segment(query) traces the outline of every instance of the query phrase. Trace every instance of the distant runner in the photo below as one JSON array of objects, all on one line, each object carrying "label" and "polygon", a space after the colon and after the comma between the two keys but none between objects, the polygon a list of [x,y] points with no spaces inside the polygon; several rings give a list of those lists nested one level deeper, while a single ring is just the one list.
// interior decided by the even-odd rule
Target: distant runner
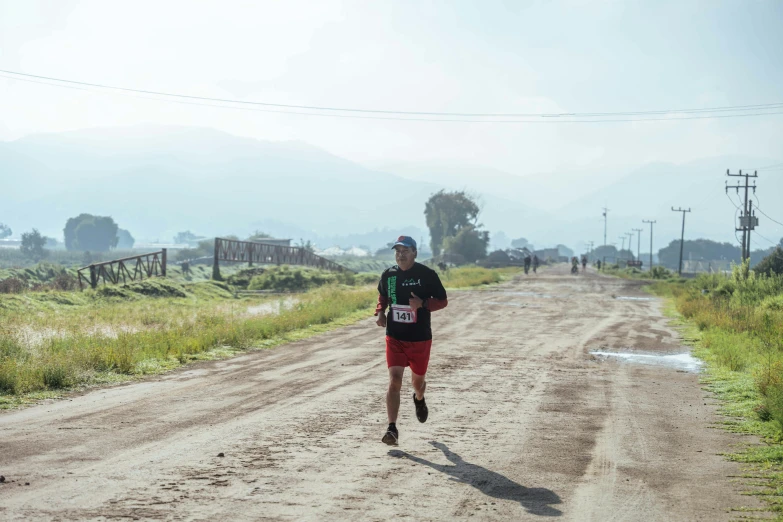
[{"label": "distant runner", "polygon": [[586,254],[581,256],[582,271],[585,272],[588,261]]},{"label": "distant runner", "polygon": [[531,264],[531,258],[529,254],[525,254],[524,261],[524,270],[525,274],[528,274]]},{"label": "distant runner", "polygon": [[[397,444],[399,436],[396,424],[400,403],[400,393],[405,367],[410,366],[412,375],[413,400],[419,422],[424,423],[429,415],[424,396],[426,386],[425,375],[427,370],[432,340],[430,314],[447,306],[447,294],[436,272],[422,264],[416,263],[417,247],[415,240],[407,236],[400,236],[394,244],[396,265],[383,271],[378,287],[379,296],[375,314],[378,318],[375,324],[386,328],[386,356],[390,380],[386,400],[389,425],[381,441],[392,446]],[[384,313],[390,307],[389,314]]]},{"label": "distant runner", "polygon": [[536,273],[539,265],[539,260],[536,254],[535,256],[534,254],[532,262],[533,272]]}]

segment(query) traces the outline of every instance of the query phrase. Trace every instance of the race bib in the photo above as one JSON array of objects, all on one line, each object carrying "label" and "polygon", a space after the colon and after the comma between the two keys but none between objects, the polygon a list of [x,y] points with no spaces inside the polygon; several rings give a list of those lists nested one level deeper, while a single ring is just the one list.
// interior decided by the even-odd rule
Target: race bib
[{"label": "race bib", "polygon": [[394,322],[410,324],[415,324],[417,321],[417,315],[416,310],[413,310],[409,305],[403,305],[391,304],[392,319]]}]

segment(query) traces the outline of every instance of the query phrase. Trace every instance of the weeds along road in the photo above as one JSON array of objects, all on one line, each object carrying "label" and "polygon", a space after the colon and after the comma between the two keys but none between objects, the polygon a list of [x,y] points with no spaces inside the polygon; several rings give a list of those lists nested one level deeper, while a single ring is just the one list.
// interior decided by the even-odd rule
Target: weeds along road
[{"label": "weeds along road", "polygon": [[754,501],[738,495],[730,477],[740,469],[716,454],[729,450],[740,438],[709,427],[719,421],[714,404],[699,387],[696,375],[658,366],[638,366],[596,359],[587,353],[594,349],[682,353],[678,335],[666,325],[659,300],[622,300],[615,297],[643,296],[638,283],[595,275],[573,276],[559,268],[482,291],[451,292],[450,307],[433,315],[435,338],[427,391],[430,415],[426,425],[416,422],[407,371],[397,449],[379,442],[386,425],[384,396],[387,381],[382,330],[371,319],[315,338],[227,360],[194,365],[150,381],[111,388],[0,415],[0,471],[7,479],[0,487],[0,518],[6,520],[107,518],[247,520],[271,519],[364,520],[465,518],[523,520],[557,515],[569,520],[726,520],[733,516],[728,510]]}]

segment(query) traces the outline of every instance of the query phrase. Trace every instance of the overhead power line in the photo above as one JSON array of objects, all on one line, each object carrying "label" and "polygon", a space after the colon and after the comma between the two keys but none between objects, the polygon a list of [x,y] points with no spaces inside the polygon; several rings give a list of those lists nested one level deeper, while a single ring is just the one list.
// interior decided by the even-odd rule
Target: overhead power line
[{"label": "overhead power line", "polygon": [[[755,230],[755,235],[765,240],[774,245],[777,245],[778,243],[767,238],[756,231]],[[757,244],[759,243],[755,243],[759,246],[762,246]]]},{"label": "overhead power line", "polygon": [[[783,102],[775,103],[685,109],[670,109],[647,111],[544,113],[460,113],[454,112],[408,111],[286,104],[198,96],[152,90],[113,86],[99,83],[86,82],[0,69],[1,77],[58,87],[78,88],[93,92],[110,92],[116,94],[132,94],[158,97],[153,99],[223,108],[250,110],[302,115],[368,119],[476,123],[596,123],[706,119],[764,116],[783,114]],[[509,119],[521,117],[537,119]],[[671,116],[667,117],[654,117],[650,116]]]},{"label": "overhead power line", "polygon": [[756,210],[760,212],[766,217],[775,223],[779,225],[783,226],[783,223],[780,222],[772,218],[764,212],[758,206],[757,205]]}]

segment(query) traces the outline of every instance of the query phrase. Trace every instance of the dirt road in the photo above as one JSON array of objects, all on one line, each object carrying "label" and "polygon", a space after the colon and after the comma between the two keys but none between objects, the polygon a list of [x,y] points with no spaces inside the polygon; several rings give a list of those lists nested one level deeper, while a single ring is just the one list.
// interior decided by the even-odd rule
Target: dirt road
[{"label": "dirt road", "polygon": [[0,471],[7,479],[0,487],[0,520],[116,518],[242,520],[277,519],[344,520],[424,520],[462,518],[525,520],[558,515],[570,520],[728,520],[729,508],[751,504],[754,500],[738,495],[730,477],[740,469],[717,456],[741,439],[711,427],[718,420],[715,406],[700,388],[695,374],[664,367],[637,365],[590,356],[592,350],[680,353],[685,351],[662,315],[661,301],[622,297],[648,297],[636,283],[592,274],[573,276],[557,269],[483,291],[451,291],[449,307],[433,315],[435,338],[427,391],[430,415],[426,425],[416,422],[407,371],[400,421],[400,446],[393,450],[379,441],[386,425],[384,395],[387,382],[382,332],[371,319],[312,339],[224,361],[199,364],[147,382],[112,388],[0,415]]}]

